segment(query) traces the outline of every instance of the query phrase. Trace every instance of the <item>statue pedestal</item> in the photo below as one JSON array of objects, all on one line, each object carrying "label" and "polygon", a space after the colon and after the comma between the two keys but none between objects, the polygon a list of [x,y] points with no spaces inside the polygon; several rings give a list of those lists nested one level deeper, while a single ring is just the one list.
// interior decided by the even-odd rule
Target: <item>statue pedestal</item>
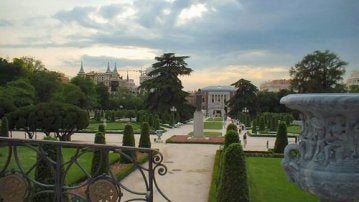
[{"label": "statue pedestal", "polygon": [[203,115],[202,111],[195,111],[194,114],[194,136],[192,137],[197,138],[204,138],[204,134],[203,132],[204,126],[203,119]]},{"label": "statue pedestal", "polygon": [[302,131],[299,137],[299,143],[287,145],[284,152],[284,157],[282,164],[290,179],[304,189],[316,195],[323,201],[351,201],[359,199],[359,116],[359,94],[350,93],[346,94],[326,94],[299,94],[284,96],[280,102],[290,108],[298,110],[302,113],[303,127]]}]

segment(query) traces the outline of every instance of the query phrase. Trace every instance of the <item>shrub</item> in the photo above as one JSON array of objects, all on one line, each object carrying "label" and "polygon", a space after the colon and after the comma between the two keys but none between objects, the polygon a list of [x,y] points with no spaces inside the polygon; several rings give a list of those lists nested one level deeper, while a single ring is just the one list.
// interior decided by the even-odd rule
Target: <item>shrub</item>
[{"label": "shrub", "polygon": [[225,149],[223,157],[224,161],[223,169],[221,173],[221,180],[218,188],[217,195],[217,201],[220,202],[245,202],[249,201],[249,195],[246,170],[245,158],[242,147],[239,143],[234,143],[229,146]]},{"label": "shrub", "polygon": [[[135,146],[135,142],[134,133],[132,125],[128,124],[126,125],[125,125],[123,137],[122,144],[122,146],[129,146],[133,147]],[[134,151],[130,151],[126,150],[122,152],[134,159],[136,159],[136,154]],[[121,158],[121,162],[124,163],[132,163],[131,159],[130,159],[124,155],[122,155]]]},{"label": "shrub", "polygon": [[264,131],[265,129],[265,121],[264,117],[260,117],[259,120],[259,131]]},{"label": "shrub", "polygon": [[224,147],[225,148],[227,148],[230,144],[235,143],[240,143],[239,136],[237,132],[233,130],[229,130],[229,132],[228,130],[225,136]]},{"label": "shrub", "polygon": [[151,148],[150,135],[150,127],[148,123],[147,122],[143,122],[141,126],[141,133],[139,143],[139,147],[150,148]]},{"label": "shrub", "polygon": [[257,132],[257,121],[255,120],[253,120],[252,131],[253,134],[256,134]]},{"label": "shrub", "polygon": [[3,117],[2,117],[1,121],[0,136],[3,137],[9,137],[8,121],[8,120],[5,116]]},{"label": "shrub", "polygon": [[[42,156],[39,152],[37,155],[37,161],[38,163],[36,168],[35,169],[35,180],[43,184],[49,185],[54,184],[55,184],[55,178],[56,164],[51,163],[48,159],[52,159],[50,160],[58,163],[62,163],[61,162],[57,162],[57,149],[55,146],[48,144],[42,144],[41,146],[43,151]],[[54,194],[52,193],[41,193],[43,194],[35,195],[32,200],[33,201],[53,201],[54,199]],[[35,193],[41,191],[45,190],[47,189],[39,185],[34,188],[35,192]],[[56,141],[57,139],[49,136],[45,136],[43,140],[49,140]]]},{"label": "shrub", "polygon": [[236,125],[232,123],[230,123],[227,127],[226,131],[229,132],[227,131],[232,130],[237,131],[238,129]]},{"label": "shrub", "polygon": [[[98,176],[104,173],[108,173],[109,166],[109,162],[108,151],[99,149],[94,151],[93,159],[92,160],[91,175],[94,177]],[[99,125],[99,131],[96,133],[94,143],[99,144],[106,144],[105,135],[105,128],[103,124]]]},{"label": "shrub", "polygon": [[275,153],[282,153],[284,152],[284,148],[288,145],[287,128],[286,124],[285,122],[281,122],[278,127],[275,143],[274,150]]}]

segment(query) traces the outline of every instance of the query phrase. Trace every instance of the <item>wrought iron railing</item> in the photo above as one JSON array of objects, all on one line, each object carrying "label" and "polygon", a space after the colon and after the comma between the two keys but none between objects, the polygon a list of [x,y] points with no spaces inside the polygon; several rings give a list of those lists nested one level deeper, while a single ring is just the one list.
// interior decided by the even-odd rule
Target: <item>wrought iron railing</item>
[{"label": "wrought iron railing", "polygon": [[[0,201],[48,201],[49,197],[53,201],[154,201],[154,191],[166,201],[170,201],[158,186],[156,179],[156,172],[160,175],[164,175],[168,172],[166,166],[162,164],[163,158],[161,153],[153,149],[94,144],[83,144],[71,142],[29,140],[21,139],[4,138],[0,137]],[[142,185],[134,188],[124,184],[123,179],[119,177],[117,171],[122,169],[112,169],[115,165],[120,168],[127,164],[134,170],[140,173]],[[109,164],[107,171],[97,175],[91,174],[88,161],[92,159],[94,151],[101,151],[107,154],[107,155],[102,155],[98,163],[99,167],[104,162]],[[39,164],[45,163],[47,170],[51,175],[50,179],[45,180],[38,176],[44,173],[39,172]],[[81,179],[76,182],[69,183],[70,174],[75,169],[75,177]],[[134,154],[138,154],[149,161],[144,163],[136,158]],[[127,159],[128,164],[121,163],[120,159]],[[108,155],[112,156],[113,163],[108,161]],[[51,153],[49,147],[53,149]],[[64,153],[68,154],[64,158]]]}]

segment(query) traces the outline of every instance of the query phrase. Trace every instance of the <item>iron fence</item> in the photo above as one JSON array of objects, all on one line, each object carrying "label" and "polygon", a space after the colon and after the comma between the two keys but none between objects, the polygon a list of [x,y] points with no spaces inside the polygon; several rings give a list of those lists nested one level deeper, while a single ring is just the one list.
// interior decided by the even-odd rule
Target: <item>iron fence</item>
[{"label": "iron fence", "polygon": [[[162,154],[156,150],[151,149],[97,144],[85,144],[70,142],[35,140],[6,138],[0,137],[0,201],[95,201],[154,201],[154,191],[166,201],[170,201],[166,195],[162,192],[157,183],[155,174],[164,175],[167,173],[167,167],[162,164],[163,158]],[[123,183],[123,177],[119,176],[119,172],[124,169],[133,170],[140,173],[141,178],[140,182],[142,186],[131,187]],[[91,163],[96,165],[99,170],[102,164],[108,164],[105,171],[101,171],[101,173],[91,171],[91,165],[88,161],[92,159],[96,151],[100,151],[105,155],[101,155],[97,162]],[[70,182],[73,175],[80,180],[75,181]],[[127,163],[121,163],[124,158]],[[141,160],[135,156],[142,156]],[[111,156],[112,162],[109,161],[109,156]],[[148,159],[145,163],[143,159]]]}]

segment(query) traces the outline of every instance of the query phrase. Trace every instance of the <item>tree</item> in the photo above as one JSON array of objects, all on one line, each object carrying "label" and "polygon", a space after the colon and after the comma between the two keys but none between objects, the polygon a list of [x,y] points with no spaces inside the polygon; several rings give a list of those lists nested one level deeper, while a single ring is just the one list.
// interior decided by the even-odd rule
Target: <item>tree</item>
[{"label": "tree", "polygon": [[[132,125],[128,124],[126,124],[124,129],[122,142],[122,146],[128,146],[133,147],[135,146],[135,142],[134,133]],[[135,151],[134,151],[125,150],[121,152],[125,155],[121,155],[121,162],[124,163],[132,163],[135,159],[136,161],[136,155]]]},{"label": "tree", "polygon": [[[88,78],[77,76],[72,79],[71,78],[71,83],[79,87],[84,94],[86,98],[87,102],[87,108],[90,109],[94,108],[97,104],[98,96],[96,88],[96,85],[94,81]],[[107,87],[106,90],[107,92]]]},{"label": "tree", "polygon": [[150,133],[150,127],[148,123],[147,122],[143,122],[141,126],[141,133],[139,143],[139,147],[150,148],[151,148]]},{"label": "tree", "polygon": [[255,118],[252,123],[253,123],[252,126],[252,133],[255,134],[257,133],[257,121]]},{"label": "tree", "polygon": [[226,130],[228,133],[229,130],[238,131],[238,129],[236,125],[232,123],[231,123],[227,126]]},{"label": "tree", "polygon": [[5,93],[5,91],[0,88],[0,117],[2,117],[6,114],[10,112],[12,112],[16,110],[16,105],[15,107],[13,97]]},{"label": "tree", "polygon": [[218,187],[217,196],[217,202],[249,202],[249,192],[248,188],[246,166],[244,153],[242,147],[239,143],[235,143],[230,145],[224,150],[224,154],[222,157],[224,161],[223,165],[223,169],[220,175],[220,182]]},{"label": "tree", "polygon": [[54,101],[67,103],[70,104],[75,105],[83,109],[88,109],[89,107],[89,102],[86,96],[81,90],[79,87],[71,83],[62,83],[62,84],[59,91],[57,92],[53,98]]},{"label": "tree", "polygon": [[194,108],[187,102],[186,97],[188,93],[182,90],[183,88],[181,80],[178,78],[179,76],[188,75],[192,72],[192,69],[188,68],[185,59],[189,58],[189,56],[181,56],[177,57],[174,53],[166,53],[161,56],[155,58],[157,62],[152,65],[152,71],[148,73],[149,79],[143,82],[139,87],[147,92],[145,99],[145,107],[150,111],[161,115],[162,120],[166,120],[163,118],[170,112],[170,108],[173,106],[182,110],[178,110],[181,121],[185,120],[192,116]]},{"label": "tree", "polygon": [[250,114],[255,114],[256,112],[256,105],[255,107],[257,92],[258,92],[258,88],[249,81],[244,79],[241,79],[236,82],[232,84],[231,85],[236,87],[237,89],[235,94],[229,101],[228,105],[230,109],[229,113],[231,116],[235,116],[244,109],[247,108]]},{"label": "tree", "polygon": [[16,80],[24,76],[24,70],[21,66],[16,64],[10,63],[5,59],[4,58],[0,58],[0,85],[3,85],[10,81]]},{"label": "tree", "polygon": [[8,121],[6,117],[2,117],[1,121],[0,136],[1,137],[9,137],[9,134]]},{"label": "tree", "polygon": [[321,51],[315,51],[312,53],[305,56],[300,62],[296,64],[291,68],[289,72],[291,77],[291,87],[301,93],[307,93],[330,92],[344,92],[344,86],[339,83],[343,80],[343,76],[345,72],[345,67],[348,63],[340,59],[336,54],[327,50],[323,52]]},{"label": "tree", "polygon": [[96,86],[97,98],[99,106],[102,109],[109,109],[109,99],[110,95],[108,91],[108,87],[103,83],[98,83]]},{"label": "tree", "polygon": [[[108,151],[104,149],[97,149],[94,151],[94,155],[92,161],[91,173],[92,177],[96,177],[103,174],[103,173],[107,174],[108,173],[109,165],[109,160]],[[102,124],[100,124],[98,130],[97,134],[96,132],[94,143],[97,144],[106,144],[105,133],[105,126]]]},{"label": "tree", "polygon": [[359,93],[359,85],[351,85],[349,88],[349,92],[354,93]]},{"label": "tree", "polygon": [[281,122],[278,127],[277,134],[275,142],[274,151],[276,153],[283,153],[285,148],[288,144],[287,130],[287,126],[286,126],[285,122]]},{"label": "tree", "polygon": [[50,71],[35,71],[30,79],[31,84],[33,85],[36,91],[36,95],[38,103],[43,102],[49,102],[58,90],[60,90],[61,85],[61,81],[60,76],[58,73]]},{"label": "tree", "polygon": [[19,79],[7,83],[6,86],[5,90],[7,94],[11,96],[13,98],[14,104],[17,107],[21,107],[33,104],[35,103],[35,96],[36,92],[35,89],[27,79]]},{"label": "tree", "polygon": [[29,138],[32,138],[36,130],[39,130],[43,132],[48,136],[53,131],[61,141],[66,141],[70,140],[71,135],[76,132],[87,127],[89,123],[89,118],[87,112],[74,105],[61,103],[40,103],[40,104],[20,108],[17,110],[8,114],[9,124],[9,128],[12,129],[16,128],[18,129],[22,129],[28,134]]}]

